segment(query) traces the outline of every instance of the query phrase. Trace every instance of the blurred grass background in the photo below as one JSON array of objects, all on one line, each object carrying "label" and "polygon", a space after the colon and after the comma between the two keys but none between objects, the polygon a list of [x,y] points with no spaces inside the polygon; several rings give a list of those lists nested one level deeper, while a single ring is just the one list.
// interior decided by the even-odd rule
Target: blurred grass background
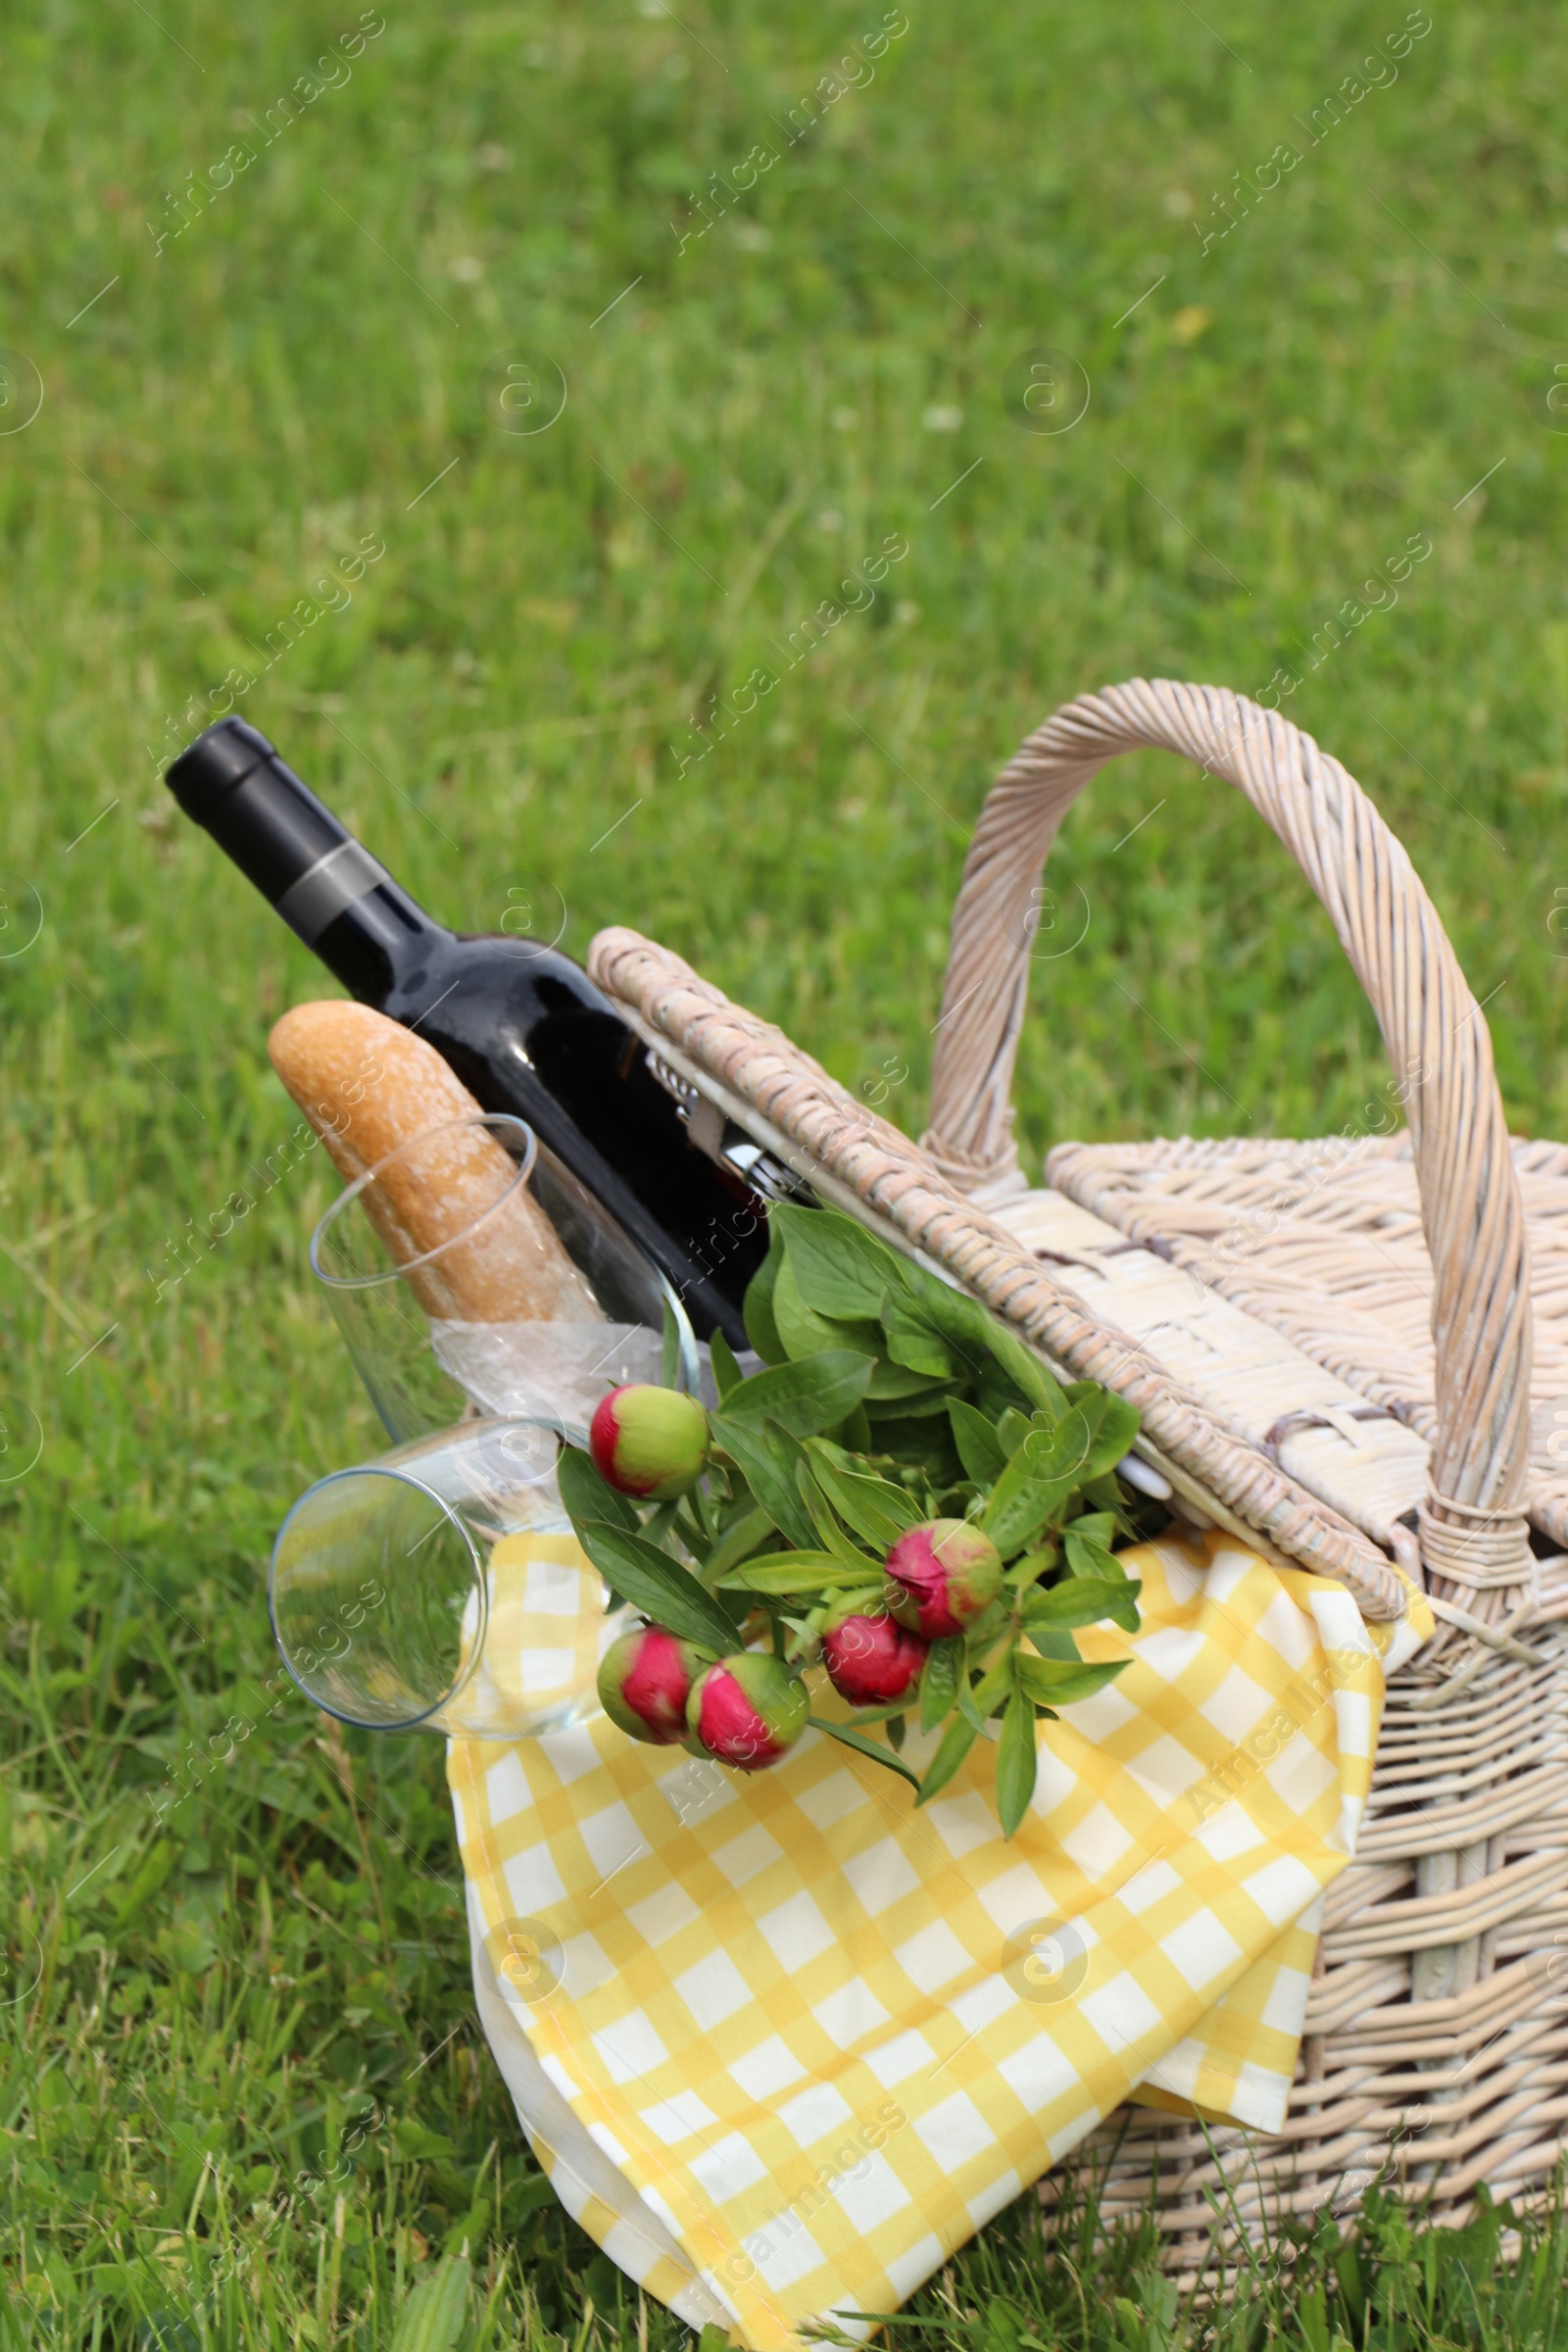
[{"label": "blurred grass background", "polygon": [[[303,1484],[377,1445],[305,1261],[328,1179],[308,1158],[176,1283],[182,1249],[295,1123],[264,1057],[270,1019],[326,986],[318,965],[167,798],[159,767],[231,670],[257,671],[300,599],[330,602],[238,703],[435,913],[482,929],[523,903],[561,910],[572,952],[609,920],[651,931],[862,1089],[908,1065],[886,1108],[917,1132],[953,896],[986,782],[1022,734],[1075,691],[1144,672],[1261,689],[1283,667],[1302,680],[1283,706],[1366,783],[1430,885],[1492,1024],[1509,1115],[1524,1132],[1568,1133],[1563,963],[1549,923],[1568,788],[1568,624],[1559,567],[1568,450],[1551,408],[1568,273],[1563,46],[1545,5],[1270,9],[1253,0],[910,6],[874,69],[790,144],[806,94],[884,24],[879,11],[692,0],[365,15],[25,0],[6,15],[0,99],[10,202],[0,210],[0,1247],[5,2099],[0,2328],[18,2345],[380,2345],[428,2322],[434,2343],[678,2342],[548,2200],[473,2024],[438,1744],[339,1742],[275,1692],[259,1579],[272,1528]],[[1308,890],[1237,795],[1152,756],[1109,769],[1069,822],[1052,869],[1065,954],[1038,964],[1019,1103],[1031,1155],[1062,1136],[1337,1130],[1385,1075],[1372,1020]],[[1514,2274],[1482,2249],[1420,2251],[1384,2216],[1352,2256],[1334,2232],[1262,2271],[1226,2342],[1557,2342],[1553,2240]],[[1104,2261],[1013,2216],[915,2306],[953,2342],[1150,2348],[1203,2336],[1167,2308],[1136,2242]],[[713,712],[891,535],[909,553],[747,717]],[[1070,355],[1091,394],[1070,431],[1024,430],[1017,374],[1044,348]],[[495,386],[524,350],[560,368],[568,397],[548,431],[500,430]],[[1331,620],[1417,534],[1432,555],[1314,667]],[[365,538],[386,547],[345,602],[315,585]],[[238,142],[256,159],[214,194],[215,166]],[[1300,160],[1257,193],[1282,142]],[[738,191],[759,144],[779,160]]]}]

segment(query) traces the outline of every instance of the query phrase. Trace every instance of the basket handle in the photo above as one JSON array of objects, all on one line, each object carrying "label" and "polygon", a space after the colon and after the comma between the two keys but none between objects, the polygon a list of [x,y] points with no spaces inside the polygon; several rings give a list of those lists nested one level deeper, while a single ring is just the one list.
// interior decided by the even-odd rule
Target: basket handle
[{"label": "basket handle", "polygon": [[951,952],[934,1060],[931,1125],[922,1143],[952,1182],[966,1192],[1020,1185],[1009,1100],[1045,860],[1065,812],[1099,767],[1117,754],[1149,746],[1173,750],[1242,789],[1294,856],[1322,901],[1374,1009],[1396,1070],[1419,1076],[1406,1103],[1424,1225],[1435,1276],[1433,1310],[1438,1424],[1420,1528],[1426,1566],[1451,1584],[1485,1590],[1527,1581],[1532,1573],[1525,1497],[1532,1338],[1526,1228],[1487,1026],[1410,858],[1352,777],[1290,720],[1223,688],[1137,679],[1068,703],[1026,740],[993,786],[974,835],[954,915]]}]

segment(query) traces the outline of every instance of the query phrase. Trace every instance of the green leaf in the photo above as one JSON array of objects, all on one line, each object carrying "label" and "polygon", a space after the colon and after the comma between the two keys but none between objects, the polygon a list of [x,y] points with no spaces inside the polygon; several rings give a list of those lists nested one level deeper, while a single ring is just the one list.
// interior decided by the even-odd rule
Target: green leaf
[{"label": "green leaf", "polygon": [[562,1445],[557,1467],[558,1484],[563,1504],[573,1523],[590,1520],[636,1532],[641,1531],[641,1520],[632,1502],[604,1482],[585,1449]]},{"label": "green leaf", "polygon": [[811,1438],[805,1442],[816,1480],[841,1519],[865,1542],[887,1550],[907,1529],[919,1523],[921,1514],[906,1490],[879,1477],[849,1468],[849,1455],[825,1439]]},{"label": "green leaf", "polygon": [[867,1454],[874,1450],[869,1421],[863,1403],[855,1408],[837,1428],[837,1442],[849,1451]]},{"label": "green leaf", "polygon": [[772,1311],[783,1344],[794,1360],[827,1349],[854,1346],[875,1359],[888,1352],[880,1325],[875,1320],[832,1319],[809,1308],[801,1297],[793,1259],[787,1254],[772,1294]]},{"label": "green leaf", "polygon": [[865,1576],[876,1576],[883,1564],[861,1550],[845,1532],[829,1500],[814,1475],[811,1463],[801,1447],[802,1456],[795,1471],[797,1488],[820,1541],[828,1551]]},{"label": "green leaf", "polygon": [[888,1355],[878,1359],[866,1392],[867,1398],[872,1403],[917,1397],[933,1397],[937,1399],[936,1409],[945,1409],[945,1382],[941,1377],[917,1371],[895,1361]]},{"label": "green leaf", "polygon": [[1106,1579],[1076,1576],[1047,1591],[1030,1592],[1020,1609],[1020,1620],[1025,1630],[1032,1633],[1036,1626],[1088,1626],[1106,1618],[1134,1633],[1140,1624],[1137,1604],[1142,1585],[1125,1577]]},{"label": "green leaf", "polygon": [[710,1430],[714,1441],[737,1462],[759,1505],[794,1549],[815,1548],[817,1537],[795,1487],[793,1459],[780,1457],[778,1450],[769,1443],[766,1430],[754,1428],[743,1422],[730,1423],[724,1415],[710,1416]]},{"label": "green leaf", "polygon": [[837,1348],[773,1367],[751,1377],[729,1395],[714,1425],[732,1429],[738,1422],[755,1427],[771,1418],[797,1438],[822,1434],[840,1424],[865,1396],[872,1373],[872,1360],[860,1352]]},{"label": "green leaf", "polygon": [[976,1727],[957,1715],[950,1724],[936,1754],[919,1785],[917,1807],[925,1804],[949,1784],[962,1764],[979,1734]]},{"label": "green leaf", "polygon": [[997,1424],[999,1440],[1007,1460],[1011,1459],[1035,1430],[1035,1423],[1032,1417],[1013,1408],[1009,1408],[1001,1415]]},{"label": "green leaf", "polygon": [[1053,1420],[1060,1416],[1063,1407],[1064,1392],[1046,1367],[1016,1333],[988,1313],[985,1317],[984,1337],[993,1358],[1036,1408],[1042,1410]]},{"label": "green leaf", "polygon": [[970,1686],[960,1680],[957,1691],[957,1704],[960,1715],[978,1732],[997,1707],[1011,1680],[1012,1650],[1007,1650],[994,1663],[977,1684]]},{"label": "green leaf", "polygon": [[1015,1689],[1007,1703],[997,1747],[996,1782],[999,1815],[1004,1838],[1010,1838],[1027,1812],[1036,1785],[1037,1749],[1033,1704],[1021,1689]]},{"label": "green leaf", "polygon": [[1081,1415],[1069,1413],[1053,1429],[1037,1417],[1026,1440],[1015,1449],[995,1488],[979,1523],[1006,1557],[1026,1547],[1045,1525],[1060,1512],[1077,1490],[1088,1434]]},{"label": "green leaf", "polygon": [[1117,1532],[1131,1539],[1136,1539],[1135,1526],[1129,1514],[1125,1492],[1114,1470],[1084,1482],[1083,1493],[1086,1499],[1098,1511],[1105,1512],[1113,1518]]},{"label": "green leaf", "polygon": [[783,1236],[776,1224],[776,1210],[769,1220],[769,1251],[748,1286],[743,1307],[743,1319],[752,1348],[770,1365],[782,1365],[788,1358],[773,1314],[772,1296],[784,1259]]},{"label": "green leaf", "polygon": [[723,1580],[725,1573],[759,1549],[775,1533],[770,1516],[759,1506],[745,1508],[739,1517],[722,1533],[702,1565],[702,1580],[710,1589]]},{"label": "green leaf", "polygon": [[1075,1401],[1054,1423],[1038,1411],[1032,1418],[1032,1435],[1023,1450],[1040,1466],[1050,1465],[1055,1476],[1071,1476],[1080,1486],[1089,1473],[1094,1442],[1093,1414]]},{"label": "green leaf", "polygon": [[1075,1383],[1066,1393],[1073,1406],[1084,1414],[1088,1433],[1088,1449],[1079,1480],[1082,1484],[1109,1472],[1131,1447],[1140,1426],[1140,1414],[1127,1400],[1096,1383]]},{"label": "green leaf", "polygon": [[843,1725],[812,1715],[808,1719],[811,1726],[829,1737],[868,1757],[896,1773],[918,1790],[921,1786],[918,1776],[884,1744],[861,1735]]},{"label": "green leaf", "polygon": [[731,1390],[740,1384],[743,1376],[736,1358],[722,1332],[715,1328],[710,1342],[710,1354],[713,1372],[715,1388],[720,1405]]},{"label": "green leaf", "polygon": [[642,1526],[640,1532],[648,1542],[662,1551],[666,1549],[665,1539],[678,1519],[682,1506],[682,1498],[675,1496],[656,1506]]},{"label": "green leaf", "polygon": [[949,1348],[964,1381],[981,1379],[991,1366],[990,1337],[997,1324],[987,1309],[961,1289],[914,1264],[905,1265],[906,1287],[912,1302]]},{"label": "green leaf", "polygon": [[733,1617],[690,1574],[642,1537],[602,1523],[582,1522],[575,1530],[590,1559],[623,1599],[679,1637],[720,1656],[739,1647],[739,1630]]},{"label": "green leaf", "polygon": [[1000,1478],[1006,1465],[1007,1456],[995,1426],[976,1408],[960,1399],[955,1398],[949,1400],[948,1411],[956,1445],[966,1474],[979,1486],[989,1488]]},{"label": "green leaf", "polygon": [[940,1452],[945,1458],[952,1448],[951,1431],[947,1424],[948,1383],[929,1380],[919,1391],[895,1398],[878,1398],[874,1394],[868,1398],[867,1408],[879,1432],[883,1421],[917,1422],[940,1420],[944,1426],[928,1433],[929,1442],[922,1455]]},{"label": "green leaf", "polygon": [[1081,1662],[1074,1664],[1030,1656],[1020,1652],[1014,1662],[1018,1685],[1037,1703],[1053,1707],[1069,1704],[1090,1697],[1126,1669],[1129,1660],[1099,1663]]},{"label": "green leaf", "polygon": [[885,1298],[905,1287],[904,1263],[895,1252],[851,1218],[833,1209],[805,1209],[783,1203],[772,1211],[772,1226],[781,1233],[803,1303],[817,1314],[838,1320],[879,1320]]},{"label": "green leaf", "polygon": [[676,1385],[681,1349],[680,1328],[672,1300],[666,1296],[662,1300],[662,1366],[661,1375],[662,1386],[672,1388]]},{"label": "green leaf", "polygon": [[1104,1532],[1087,1518],[1080,1518],[1063,1530],[1063,1545],[1068,1571],[1072,1577],[1109,1582],[1126,1581],[1126,1572],[1110,1548]]},{"label": "green leaf", "polygon": [[825,1591],[865,1581],[866,1568],[875,1564],[860,1560],[853,1567],[833,1553],[813,1550],[800,1550],[769,1554],[734,1568],[718,1580],[723,1590],[733,1590],[783,1596]]},{"label": "green leaf", "polygon": [[402,2306],[392,2339],[391,2352],[453,2352],[467,2315],[470,2264],[460,2254],[443,2258],[429,2277],[416,2284]]},{"label": "green leaf", "polygon": [[956,1703],[964,1664],[965,1648],[963,1637],[939,1639],[932,1642],[922,1670],[919,1690],[919,1721],[922,1732],[930,1732],[949,1715]]},{"label": "green leaf", "polygon": [[1008,1409],[1021,1409],[1025,1417],[1033,1409],[1042,1409],[1033,1398],[1027,1396],[988,1352],[976,1378],[970,1399],[987,1418],[998,1423]]},{"label": "green leaf", "polygon": [[933,1323],[916,1301],[891,1299],[882,1314],[881,1327],[886,1335],[886,1353],[894,1362],[925,1375],[951,1382],[955,1369],[954,1355]]},{"label": "green leaf", "polygon": [[971,1351],[966,1358],[975,1371],[986,1361],[988,1336],[996,1321],[987,1308],[956,1282],[915,1262],[905,1261],[906,1290],[935,1327],[958,1352]]},{"label": "green leaf", "polygon": [[1080,1655],[1072,1631],[1037,1624],[1028,1629],[1028,1639],[1045,1658],[1069,1663],[1079,1663]]}]

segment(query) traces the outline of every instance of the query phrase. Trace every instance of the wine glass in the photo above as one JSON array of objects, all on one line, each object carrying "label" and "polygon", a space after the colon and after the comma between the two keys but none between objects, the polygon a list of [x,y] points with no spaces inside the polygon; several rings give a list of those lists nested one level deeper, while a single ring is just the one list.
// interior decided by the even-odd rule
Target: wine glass
[{"label": "wine glass", "polygon": [[352,1726],[388,1731],[424,1729],[447,1735],[514,1740],[558,1730],[599,1711],[596,1670],[607,1648],[634,1619],[625,1608],[607,1613],[608,1590],[577,1544],[555,1479],[562,1426],[546,1419],[471,1418],[361,1466],[330,1473],[299,1497],[280,1528],[270,1560],[268,1606],[283,1665],[312,1702]]},{"label": "wine glass", "polygon": [[360,1376],[392,1440],[401,1445],[448,1428],[466,1413],[557,1420],[579,1441],[598,1401],[612,1388],[639,1380],[698,1391],[704,1366],[688,1318],[669,1281],[590,1192],[511,1114],[473,1114],[412,1137],[348,1186],[316,1227],[310,1255]]}]

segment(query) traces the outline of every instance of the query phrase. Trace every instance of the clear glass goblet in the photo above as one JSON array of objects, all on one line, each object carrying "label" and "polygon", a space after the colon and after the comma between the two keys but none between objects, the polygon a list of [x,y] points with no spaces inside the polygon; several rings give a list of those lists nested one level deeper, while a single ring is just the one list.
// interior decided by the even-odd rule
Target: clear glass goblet
[{"label": "clear glass goblet", "polygon": [[[466,1413],[559,1420],[578,1438],[607,1391],[633,1381],[653,1381],[694,1392],[703,1384],[703,1356],[673,1287],[639,1246],[559,1161],[540,1152],[526,1123],[506,1114],[475,1114],[413,1137],[349,1185],[317,1225],[310,1252],[356,1368],[391,1438],[400,1445],[448,1428]],[[418,1248],[416,1232],[443,1231],[435,1247]],[[461,1206],[451,1190],[453,1165],[463,1164]],[[504,1146],[504,1154],[465,1147],[487,1138]],[[431,1212],[411,1231],[410,1202]]]},{"label": "clear glass goblet", "polygon": [[270,1568],[269,1606],[277,1647],[288,1672],[313,1702],[346,1723],[364,1728],[514,1740],[564,1728],[599,1711],[596,1677],[603,1653],[633,1619],[624,1608],[607,1614],[608,1590],[577,1544],[555,1479],[561,1424],[542,1419],[472,1418],[363,1465],[328,1474],[298,1498],[277,1534]]}]

